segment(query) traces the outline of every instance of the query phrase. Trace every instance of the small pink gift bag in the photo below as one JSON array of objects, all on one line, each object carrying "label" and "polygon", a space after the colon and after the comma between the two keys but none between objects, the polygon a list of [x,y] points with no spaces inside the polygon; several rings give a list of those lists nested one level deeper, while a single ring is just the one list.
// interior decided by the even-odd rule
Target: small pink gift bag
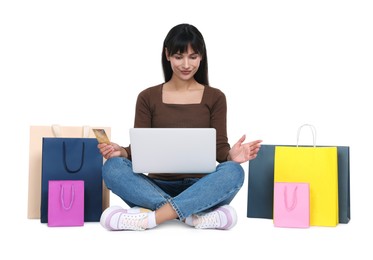
[{"label": "small pink gift bag", "polygon": [[309,183],[285,182],[274,182],[274,205],[273,212],[274,226],[278,227],[308,228],[310,225],[310,194]]}]

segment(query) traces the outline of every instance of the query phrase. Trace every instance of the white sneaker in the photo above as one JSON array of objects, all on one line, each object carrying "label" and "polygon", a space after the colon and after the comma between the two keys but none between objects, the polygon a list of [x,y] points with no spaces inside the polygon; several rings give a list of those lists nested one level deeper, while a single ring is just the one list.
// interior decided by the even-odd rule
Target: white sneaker
[{"label": "white sneaker", "polygon": [[147,225],[148,212],[142,212],[139,208],[131,209],[126,210],[118,206],[113,206],[107,208],[102,214],[100,219],[100,223],[105,229],[113,231],[116,230],[136,230],[138,231],[146,229]]},{"label": "white sneaker", "polygon": [[237,221],[237,216],[236,212],[234,208],[228,205],[224,205],[212,211],[205,213],[197,214],[193,215],[193,227],[200,229],[218,229],[227,230],[232,228],[236,225]]}]

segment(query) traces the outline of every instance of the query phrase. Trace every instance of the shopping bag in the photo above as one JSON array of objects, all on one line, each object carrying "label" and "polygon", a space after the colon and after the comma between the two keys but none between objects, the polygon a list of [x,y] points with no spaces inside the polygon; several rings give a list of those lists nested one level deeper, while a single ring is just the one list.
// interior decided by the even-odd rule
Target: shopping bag
[{"label": "shopping bag", "polygon": [[[338,222],[338,166],[337,147],[316,147],[315,139],[316,133],[312,127],[314,139],[314,146],[310,147],[299,146],[293,147],[280,146],[275,148],[274,171],[274,182],[305,182],[310,184],[310,226],[336,226]],[[302,125],[298,131],[298,141],[300,131],[303,126],[311,126],[309,125]]]},{"label": "shopping bag", "polygon": [[247,206],[247,218],[258,218],[273,219],[273,202],[274,180],[274,151],[275,145],[270,145],[262,144],[256,158],[253,160],[249,161],[248,193]]},{"label": "shopping bag", "polygon": [[[248,167],[248,182],[247,205],[247,218],[256,218],[273,219],[273,200],[274,178],[274,165],[275,147],[282,146],[291,146],[295,147],[297,145],[271,144],[262,144],[256,158],[250,161]],[[339,223],[348,224],[351,218],[350,199],[350,146],[337,146],[338,162],[338,196],[339,218]]]},{"label": "shopping bag", "polygon": [[103,200],[103,191],[102,168],[103,163],[102,156],[97,148],[98,143],[96,138],[44,138],[42,150],[42,175],[41,198],[41,223],[48,223],[48,182],[51,180],[83,180],[85,184],[84,195],[84,221],[91,222],[99,221],[103,208],[102,204]]},{"label": "shopping bag", "polygon": [[305,228],[309,227],[310,223],[310,216],[309,183],[296,183],[278,182],[274,182],[274,197],[273,218],[275,227],[286,227],[301,228]]},{"label": "shopping bag", "polygon": [[48,187],[48,227],[84,226],[84,181],[80,180],[66,180],[60,181],[50,180]]},{"label": "shopping bag", "polygon": [[338,160],[338,197],[339,219],[339,223],[347,223],[351,220],[350,197],[350,154],[349,152],[350,150],[348,146],[337,146]]},{"label": "shopping bag", "polygon": [[[110,138],[111,128],[109,127],[69,126],[50,125],[52,126],[30,126],[30,130],[29,134],[30,138],[29,147],[29,168],[28,191],[28,204],[27,217],[30,219],[40,219],[41,195],[41,183],[42,149],[42,137],[76,137],[95,138],[92,128],[104,128]],[[110,193],[104,183],[103,190],[103,208],[108,208],[110,201]]]},{"label": "shopping bag", "polygon": [[[249,168],[247,210],[247,218],[256,218],[273,219],[273,200],[274,178],[274,159],[275,147],[282,146],[292,146],[290,145],[284,145],[262,144],[257,156],[255,159],[249,162]],[[351,218],[350,199],[350,163],[349,146],[337,146],[338,160],[338,196],[339,218],[339,223],[348,224]]]}]

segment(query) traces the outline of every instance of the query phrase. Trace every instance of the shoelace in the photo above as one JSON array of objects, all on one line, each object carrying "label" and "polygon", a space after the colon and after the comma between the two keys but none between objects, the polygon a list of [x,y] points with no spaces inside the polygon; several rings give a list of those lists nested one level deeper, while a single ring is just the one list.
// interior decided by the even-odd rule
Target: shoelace
[{"label": "shoelace", "polygon": [[220,227],[220,217],[218,212],[214,211],[212,212],[210,212],[203,215],[199,215],[197,216],[198,220],[199,223],[194,227],[199,228],[216,228]]},{"label": "shoelace", "polygon": [[120,217],[118,219],[118,227],[119,229],[128,230],[145,230],[144,225],[144,221],[147,216],[147,213],[134,214],[122,213]]}]

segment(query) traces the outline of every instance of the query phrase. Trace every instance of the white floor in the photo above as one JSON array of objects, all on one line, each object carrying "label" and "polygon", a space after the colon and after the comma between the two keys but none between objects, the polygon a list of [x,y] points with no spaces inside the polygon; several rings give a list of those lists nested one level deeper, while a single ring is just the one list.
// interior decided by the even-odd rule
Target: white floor
[{"label": "white floor", "polygon": [[[36,220],[30,220],[26,218],[26,210],[15,207],[13,203],[14,212],[19,212],[15,215],[1,215],[7,218],[2,221],[3,228],[0,234],[3,246],[0,254],[7,255],[12,259],[18,259],[28,255],[33,259],[100,259],[114,257],[121,259],[137,256],[141,259],[149,258],[154,259],[189,259],[193,258],[198,259],[230,258],[249,259],[253,257],[262,259],[356,259],[356,254],[363,255],[366,260],[373,255],[371,248],[372,244],[370,237],[372,229],[370,223],[370,217],[357,210],[349,224],[341,224],[334,228],[326,227],[313,227],[306,229],[274,228],[272,220],[264,219],[254,219],[246,217],[246,210],[247,182],[232,203],[237,210],[239,217],[238,224],[230,231],[208,230],[198,230],[176,221],[167,223],[150,230],[138,232],[129,231],[110,232],[102,228],[99,223],[85,223],[84,227],[56,228],[50,228]],[[111,196],[112,205],[125,205],[115,196]]]}]

